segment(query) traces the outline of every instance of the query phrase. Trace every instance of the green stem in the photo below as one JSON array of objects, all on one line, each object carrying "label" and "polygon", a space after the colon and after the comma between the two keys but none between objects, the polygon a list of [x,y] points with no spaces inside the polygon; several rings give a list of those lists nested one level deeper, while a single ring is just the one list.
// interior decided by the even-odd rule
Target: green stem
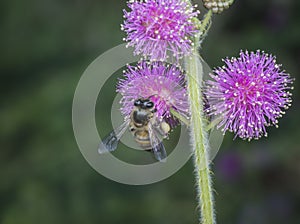
[{"label": "green stem", "polygon": [[216,118],[209,123],[205,128],[206,131],[208,131],[215,127],[218,123],[220,123],[221,120],[222,122],[222,117],[218,117]]},{"label": "green stem", "polygon": [[212,10],[209,10],[205,15],[203,19],[200,24],[199,31],[199,46],[203,41],[204,39],[207,35],[211,25],[212,21]]},{"label": "green stem", "polygon": [[171,108],[170,111],[172,115],[187,126],[190,126],[190,122],[188,118],[185,117],[181,114],[175,110]]},{"label": "green stem", "polygon": [[202,116],[202,102],[198,76],[202,71],[198,71],[198,58],[196,54],[186,61],[187,65],[187,86],[189,94],[190,107],[191,115],[191,134],[192,142],[194,149],[194,162],[196,178],[196,184],[198,188],[198,199],[199,205],[201,212],[201,216],[202,224],[211,224],[215,223],[214,219],[213,200],[210,177],[210,173],[208,159],[208,150],[207,137],[204,129]]},{"label": "green stem", "polygon": [[211,26],[212,10],[209,10],[205,15],[204,19],[202,21],[200,29],[199,28],[200,33],[204,33],[209,30],[210,24]]},{"label": "green stem", "polygon": [[[188,126],[192,125],[190,124],[190,120],[175,110],[171,108],[170,110],[171,114],[181,122],[187,126]],[[207,131],[207,132],[214,128],[222,119],[222,117],[219,117],[215,119],[208,123],[205,127],[205,131]]]},{"label": "green stem", "polygon": [[[170,111],[171,114],[181,122],[187,126],[188,128],[191,125],[190,120],[175,110],[171,108]],[[208,124],[206,125],[205,126],[205,131],[207,132],[214,128],[222,119],[222,117],[219,117],[209,122],[205,122]]]},{"label": "green stem", "polygon": [[187,75],[187,86],[189,98],[191,117],[191,136],[194,153],[193,157],[194,159],[194,163],[196,179],[196,184],[198,189],[197,194],[199,206],[201,214],[201,224],[214,224],[215,222],[214,216],[213,199],[209,165],[208,158],[208,143],[207,134],[204,125],[203,108],[201,89],[203,73],[203,70],[198,52],[199,45],[197,43],[198,38],[196,38],[192,56],[185,58]]}]

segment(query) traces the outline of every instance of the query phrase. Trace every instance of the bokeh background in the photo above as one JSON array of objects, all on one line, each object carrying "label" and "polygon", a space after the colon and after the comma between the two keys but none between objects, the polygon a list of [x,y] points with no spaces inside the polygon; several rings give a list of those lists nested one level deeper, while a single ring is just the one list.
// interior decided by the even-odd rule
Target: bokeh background
[{"label": "bokeh background", "polygon": [[[0,5],[0,44],[1,50],[0,69],[1,73],[0,136],[1,140],[0,161],[0,223],[6,224],[65,223],[113,224],[120,223],[197,223],[198,216],[196,207],[193,169],[191,161],[173,176],[159,183],[146,186],[127,186],[106,179],[91,168],[82,156],[76,144],[72,129],[71,117],[72,99],[77,83],[86,67],[100,54],[121,43],[124,36],[120,29],[125,1],[117,0],[1,0]],[[300,40],[300,0],[237,0],[232,7],[221,15],[214,17],[213,25],[202,49],[202,55],[211,67],[222,65],[221,58],[228,56],[237,56],[240,49],[256,50],[261,49],[276,55],[278,60],[296,80],[292,106],[280,121],[278,130],[274,127],[269,128],[269,136],[258,141],[246,142],[238,139],[233,141],[233,134],[227,134],[220,151],[212,164],[217,220],[220,224],[263,224],[300,223],[300,118],[299,114]],[[109,117],[105,109],[111,105],[110,96],[114,91],[112,85],[108,90],[107,100],[102,102],[97,119],[100,123],[102,115]],[[106,134],[112,126],[108,123],[97,128]]]}]

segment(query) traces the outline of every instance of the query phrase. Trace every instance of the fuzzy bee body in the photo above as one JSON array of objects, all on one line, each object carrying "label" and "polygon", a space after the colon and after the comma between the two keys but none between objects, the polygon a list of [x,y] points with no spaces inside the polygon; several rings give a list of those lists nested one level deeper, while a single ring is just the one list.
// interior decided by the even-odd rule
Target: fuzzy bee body
[{"label": "fuzzy bee body", "polygon": [[135,108],[131,114],[131,121],[129,127],[130,132],[131,132],[134,137],[135,141],[144,149],[151,149],[152,147],[151,142],[151,138],[149,132],[149,121],[154,128],[155,126],[155,129],[158,135],[162,136],[162,138],[165,138],[168,134],[170,130],[170,127],[165,121],[157,122],[154,115],[154,111],[144,110],[139,108]]},{"label": "fuzzy bee body", "polygon": [[127,128],[129,127],[129,130],[132,134],[135,140],[140,146],[142,148],[146,150],[152,150],[156,159],[160,161],[166,159],[166,152],[163,144],[162,139],[167,137],[170,130],[170,126],[164,121],[159,120],[155,115],[156,110],[153,102],[148,99],[139,99],[134,102],[134,108],[131,113],[127,121],[122,125],[114,131],[111,132],[103,141],[100,145],[98,149],[99,153],[113,151],[117,148],[117,144]]}]

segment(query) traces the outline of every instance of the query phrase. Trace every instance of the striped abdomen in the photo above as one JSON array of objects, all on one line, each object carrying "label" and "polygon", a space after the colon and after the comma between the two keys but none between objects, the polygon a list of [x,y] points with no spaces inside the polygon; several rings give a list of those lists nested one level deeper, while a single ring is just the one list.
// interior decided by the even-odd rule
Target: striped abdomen
[{"label": "striped abdomen", "polygon": [[137,127],[134,123],[135,122],[131,122],[130,125],[130,130],[133,135],[135,140],[141,147],[141,148],[146,149],[152,149],[151,144],[148,129],[148,127],[146,126]]}]

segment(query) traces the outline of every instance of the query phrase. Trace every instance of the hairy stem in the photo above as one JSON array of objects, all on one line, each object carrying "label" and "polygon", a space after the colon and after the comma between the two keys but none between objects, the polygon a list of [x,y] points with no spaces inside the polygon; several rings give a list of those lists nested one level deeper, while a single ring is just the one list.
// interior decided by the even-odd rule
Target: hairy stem
[{"label": "hairy stem", "polygon": [[193,154],[195,171],[197,190],[197,196],[200,210],[201,214],[201,224],[215,224],[213,203],[213,199],[211,182],[209,165],[208,144],[207,134],[205,129],[203,113],[203,107],[201,90],[202,84],[203,74],[203,70],[202,66],[198,52],[199,43],[197,38],[195,38],[192,56],[185,58],[185,65],[187,73],[187,86],[190,106],[191,118],[190,122],[191,134],[191,141],[192,141],[194,156]]},{"label": "hairy stem", "polygon": [[214,219],[213,200],[211,186],[209,165],[208,158],[208,145],[207,134],[205,131],[203,119],[202,108],[203,107],[200,86],[200,80],[202,72],[199,68],[199,64],[197,54],[196,54],[186,60],[187,78],[187,86],[189,94],[189,98],[191,115],[191,136],[194,153],[194,162],[196,179],[196,183],[198,190],[197,194],[199,206],[201,213],[201,224],[211,224],[215,223]]}]

